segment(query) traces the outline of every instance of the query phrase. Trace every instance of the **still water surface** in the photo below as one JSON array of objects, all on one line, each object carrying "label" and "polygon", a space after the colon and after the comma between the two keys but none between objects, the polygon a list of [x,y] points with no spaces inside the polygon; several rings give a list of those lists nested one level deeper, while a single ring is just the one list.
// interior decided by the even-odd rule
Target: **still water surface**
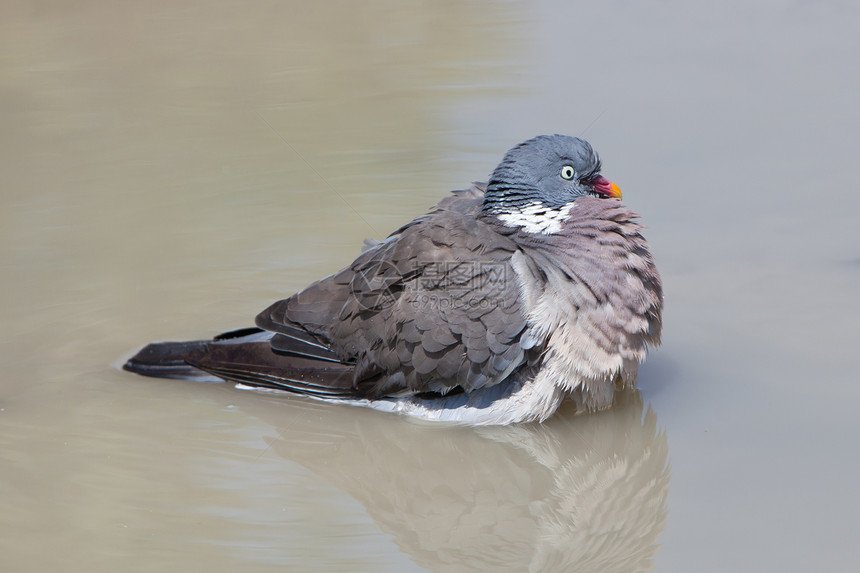
[{"label": "still water surface", "polygon": [[[74,6],[7,0],[0,8],[0,403],[0,571],[266,571],[280,569],[343,571],[767,571],[852,570],[858,567],[858,337],[860,262],[857,150],[859,146],[856,4],[767,2],[699,6],[606,2],[588,7],[559,2],[152,2],[136,5],[95,0]],[[123,357],[149,340],[197,338],[248,325],[260,309],[352,261],[364,237],[381,238],[453,189],[485,177],[510,146],[535,134],[557,132],[586,136],[602,154],[606,175],[621,185],[627,204],[642,214],[666,287],[665,344],[642,366],[639,392],[628,392],[612,411],[582,417],[565,408],[546,424],[484,429],[426,427],[394,416],[240,392],[229,387],[143,379],[116,370]]]}]

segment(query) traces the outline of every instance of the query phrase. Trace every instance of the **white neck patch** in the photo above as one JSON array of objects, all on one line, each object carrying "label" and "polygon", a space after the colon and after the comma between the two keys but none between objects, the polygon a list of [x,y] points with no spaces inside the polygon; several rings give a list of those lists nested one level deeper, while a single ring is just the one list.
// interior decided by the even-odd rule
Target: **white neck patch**
[{"label": "white neck patch", "polygon": [[503,214],[497,216],[505,225],[513,227],[523,227],[527,232],[545,234],[552,234],[560,231],[563,223],[568,217],[572,209],[576,206],[573,201],[557,209],[552,209],[536,202],[528,204],[519,212]]}]

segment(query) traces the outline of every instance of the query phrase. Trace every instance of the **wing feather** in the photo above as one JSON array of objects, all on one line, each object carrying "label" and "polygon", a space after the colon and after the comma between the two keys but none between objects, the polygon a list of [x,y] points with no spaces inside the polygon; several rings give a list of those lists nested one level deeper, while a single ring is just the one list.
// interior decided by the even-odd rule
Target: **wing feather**
[{"label": "wing feather", "polygon": [[[272,349],[296,356],[314,356],[324,360],[356,365],[351,386],[358,395],[371,398],[407,393],[448,392],[457,387],[468,390],[498,382],[501,374],[508,372],[516,359],[522,361],[523,352],[518,339],[526,328],[525,315],[519,303],[519,292],[509,260],[518,247],[510,238],[478,218],[483,188],[476,187],[444,199],[434,211],[404,226],[387,239],[367,247],[347,269],[315,283],[294,296],[276,303],[258,315],[257,326],[276,333],[271,342]],[[297,353],[294,342],[305,343]]]}]

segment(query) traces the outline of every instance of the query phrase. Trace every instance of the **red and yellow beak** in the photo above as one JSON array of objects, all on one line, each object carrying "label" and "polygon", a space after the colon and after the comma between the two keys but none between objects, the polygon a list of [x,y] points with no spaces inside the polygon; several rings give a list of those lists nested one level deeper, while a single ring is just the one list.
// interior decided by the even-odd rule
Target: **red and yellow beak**
[{"label": "red and yellow beak", "polygon": [[590,182],[595,192],[603,196],[613,198],[622,199],[622,194],[620,188],[614,183],[601,176],[599,175],[590,181]]}]

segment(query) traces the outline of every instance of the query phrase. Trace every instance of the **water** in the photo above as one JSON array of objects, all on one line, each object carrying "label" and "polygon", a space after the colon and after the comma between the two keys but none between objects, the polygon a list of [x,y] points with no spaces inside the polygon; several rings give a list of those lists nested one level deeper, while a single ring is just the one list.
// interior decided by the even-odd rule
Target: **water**
[{"label": "water", "polygon": [[[853,532],[858,529],[856,323],[860,316],[857,169],[858,139],[856,6],[836,2],[642,6],[619,2],[574,7],[562,2],[365,3],[159,2],[130,7],[96,0],[73,8],[7,0],[0,9],[0,320],[0,567],[5,571],[307,570],[364,571],[434,570],[729,571],[852,570],[860,560]],[[586,136],[602,154],[605,174],[624,189],[626,203],[642,214],[666,287],[665,343],[642,367],[639,388],[611,411],[583,418],[564,408],[546,425],[479,430],[429,427],[392,416],[239,392],[229,387],[142,379],[116,370],[123,357],[149,340],[198,338],[249,324],[258,310],[351,261],[364,237],[382,237],[453,189],[485,177],[512,144],[546,131]]]}]

